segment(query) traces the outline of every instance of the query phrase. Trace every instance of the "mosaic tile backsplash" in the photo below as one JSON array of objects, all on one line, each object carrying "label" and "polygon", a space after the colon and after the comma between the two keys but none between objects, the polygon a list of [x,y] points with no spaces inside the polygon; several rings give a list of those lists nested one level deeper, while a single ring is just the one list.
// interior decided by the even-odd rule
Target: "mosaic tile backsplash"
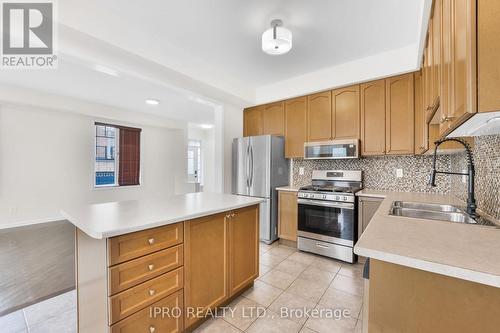
[{"label": "mosaic tile backsplash", "polygon": [[[428,186],[428,180],[432,166],[432,156],[382,156],[378,157],[367,157],[359,159],[343,160],[312,160],[294,159],[292,162],[292,184],[295,186],[302,186],[310,184],[313,170],[339,169],[344,170],[363,170],[363,175],[364,187],[372,189],[410,192],[418,192],[441,193],[446,194],[450,193],[450,175],[438,176],[437,183],[438,186],[434,188]],[[439,155],[438,166],[440,170],[450,170],[450,155]],[[396,168],[403,169],[403,177],[397,179],[396,174]],[[299,176],[299,168],[304,167],[304,174]]]},{"label": "mosaic tile backsplash", "polygon": [[[492,135],[488,136],[474,137],[474,144],[473,153],[475,165],[475,191],[478,208],[496,219],[500,219],[500,135]],[[457,196],[464,201],[467,199],[467,183],[463,183],[460,176],[451,178],[451,193]],[[466,153],[456,154],[451,156],[451,160],[452,170],[456,172],[462,172],[467,170]]]}]

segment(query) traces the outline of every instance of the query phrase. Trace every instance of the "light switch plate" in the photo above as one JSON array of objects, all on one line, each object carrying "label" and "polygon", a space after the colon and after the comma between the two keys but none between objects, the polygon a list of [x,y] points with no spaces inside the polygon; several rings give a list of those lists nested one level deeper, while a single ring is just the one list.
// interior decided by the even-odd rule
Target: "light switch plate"
[{"label": "light switch plate", "polygon": [[299,167],[299,175],[304,175],[304,168],[303,167]]},{"label": "light switch plate", "polygon": [[402,178],[403,176],[403,169],[399,168],[397,169],[396,170],[396,177],[398,178]]}]

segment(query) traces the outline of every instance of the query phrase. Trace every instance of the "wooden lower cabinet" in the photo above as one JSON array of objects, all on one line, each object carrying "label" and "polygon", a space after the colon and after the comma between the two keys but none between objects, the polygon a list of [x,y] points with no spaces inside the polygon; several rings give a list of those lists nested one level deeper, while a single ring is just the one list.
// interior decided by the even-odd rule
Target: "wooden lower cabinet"
[{"label": "wooden lower cabinet", "polygon": [[229,226],[229,295],[230,297],[236,294],[250,284],[258,277],[259,273],[259,210],[255,207],[248,207],[234,211],[231,215]]},{"label": "wooden lower cabinet", "polygon": [[278,238],[296,242],[297,240],[298,216],[297,192],[285,191],[279,191],[278,198]]},{"label": "wooden lower cabinet", "polygon": [[111,328],[111,333],[136,333],[140,332],[151,333],[161,332],[162,333],[177,333],[183,331],[183,294],[182,290],[167,297],[136,313],[114,325]]},{"label": "wooden lower cabinet", "polygon": [[364,197],[360,196],[358,199],[358,239],[359,239],[377,210],[383,200],[382,198]]}]

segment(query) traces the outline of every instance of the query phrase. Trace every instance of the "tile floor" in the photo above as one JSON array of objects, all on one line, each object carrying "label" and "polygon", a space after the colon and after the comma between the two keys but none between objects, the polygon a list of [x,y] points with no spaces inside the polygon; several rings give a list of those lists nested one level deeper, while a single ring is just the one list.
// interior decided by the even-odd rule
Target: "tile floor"
[{"label": "tile floor", "polygon": [[[324,333],[338,332],[361,333],[362,314],[363,281],[361,277],[362,264],[352,265],[299,251],[295,249],[281,245],[276,242],[271,245],[260,243],[260,276],[255,282],[254,287],[232,302],[225,313],[221,313],[218,318],[210,319],[197,329],[196,333],[217,333],[234,332],[267,333],[265,332],[282,333]],[[76,292],[72,291],[0,317],[0,331],[7,333],[76,333]],[[345,315],[340,320],[331,317],[346,309]],[[303,313],[312,311],[318,315],[309,317]]]},{"label": "tile floor", "polygon": [[[351,265],[323,257],[298,251],[275,242],[271,245],[260,243],[260,275],[253,287],[231,303],[228,310],[202,324],[195,333],[239,333],[243,332],[258,333],[292,333],[296,332],[307,333],[330,333],[339,332],[360,333],[362,329],[363,284],[362,275],[362,264]],[[335,319],[340,311],[345,311],[343,317]],[[303,315],[309,311],[313,316]]]},{"label": "tile floor", "polygon": [[0,318],[0,332],[5,333],[76,333],[76,291],[74,290],[35,304],[9,314]]}]

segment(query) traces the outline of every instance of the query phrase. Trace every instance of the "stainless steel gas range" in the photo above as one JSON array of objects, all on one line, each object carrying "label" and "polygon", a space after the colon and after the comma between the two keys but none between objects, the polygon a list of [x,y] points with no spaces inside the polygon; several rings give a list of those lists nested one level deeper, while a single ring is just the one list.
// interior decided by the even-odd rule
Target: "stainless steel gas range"
[{"label": "stainless steel gas range", "polygon": [[353,263],[358,259],[352,250],[357,239],[357,199],[354,193],[362,189],[362,171],[326,170],[313,170],[312,185],[300,188],[298,194],[298,249],[342,260],[348,262]]}]

